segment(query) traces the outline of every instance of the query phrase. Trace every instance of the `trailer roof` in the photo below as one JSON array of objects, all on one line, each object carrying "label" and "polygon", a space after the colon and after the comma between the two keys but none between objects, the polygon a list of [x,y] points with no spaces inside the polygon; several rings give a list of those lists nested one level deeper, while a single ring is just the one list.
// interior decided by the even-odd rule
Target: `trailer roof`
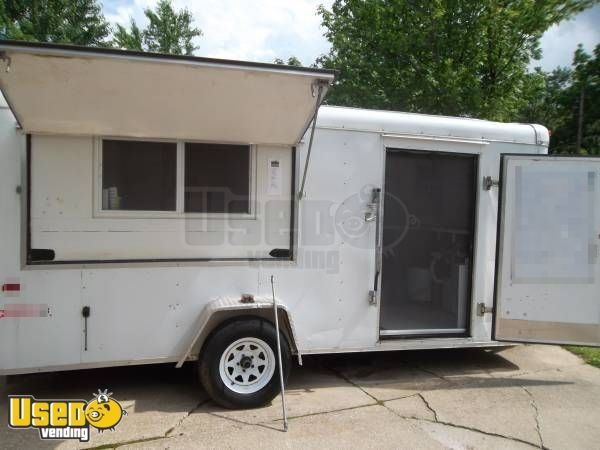
[{"label": "trailer roof", "polygon": [[192,139],[210,141],[273,144],[294,144],[299,141],[313,115],[316,103],[315,90],[317,85],[323,86],[323,96],[334,78],[334,72],[329,70],[176,55],[170,55],[111,49],[0,40],[0,88],[24,131],[30,133],[101,135],[148,138]]},{"label": "trailer roof", "polygon": [[388,111],[329,106],[322,106],[319,112],[317,127],[343,129],[397,135],[417,135],[491,141],[496,141],[540,145],[549,145],[549,131],[542,125],[492,122],[484,120]]}]

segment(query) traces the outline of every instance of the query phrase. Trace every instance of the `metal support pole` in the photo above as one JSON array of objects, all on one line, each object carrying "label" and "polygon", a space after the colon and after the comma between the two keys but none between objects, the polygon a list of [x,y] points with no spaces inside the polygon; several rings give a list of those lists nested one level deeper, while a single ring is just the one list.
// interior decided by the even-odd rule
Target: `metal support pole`
[{"label": "metal support pole", "polygon": [[317,100],[316,102],[311,131],[306,159],[304,169],[302,180],[298,196],[299,201],[304,195],[304,191],[306,179],[311,153],[314,135],[317,120],[318,110],[321,102],[323,89],[323,85],[319,83],[318,88]]},{"label": "metal support pole", "polygon": [[277,351],[279,372],[281,389],[282,407],[284,427],[284,431],[288,432],[288,423],[286,411],[285,393],[284,378],[282,361],[281,350],[280,336],[279,331],[278,312],[277,301],[275,296],[274,287],[274,277],[275,276],[271,275],[271,280],[274,314],[275,324],[277,339]]}]

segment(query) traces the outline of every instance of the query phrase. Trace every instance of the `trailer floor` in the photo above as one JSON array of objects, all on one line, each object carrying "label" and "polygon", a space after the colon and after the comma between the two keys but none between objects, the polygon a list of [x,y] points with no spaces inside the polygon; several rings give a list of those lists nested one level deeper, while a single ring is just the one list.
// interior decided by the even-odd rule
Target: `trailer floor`
[{"label": "trailer floor", "polygon": [[291,377],[287,398],[290,432],[282,432],[280,403],[277,399],[270,407],[246,411],[227,411],[215,406],[195,383],[192,369],[175,370],[170,366],[144,366],[59,373],[18,378],[11,384],[0,378],[0,447],[5,448],[75,448],[76,441],[40,441],[36,430],[9,430],[7,426],[7,393],[31,394],[39,398],[89,398],[99,389],[108,388],[129,412],[112,432],[92,433],[91,441],[83,447],[122,448],[430,448],[570,448],[597,448],[600,438],[600,371],[560,347],[544,346],[520,346],[501,350],[466,349],[318,356],[306,357],[304,367],[296,368]]}]

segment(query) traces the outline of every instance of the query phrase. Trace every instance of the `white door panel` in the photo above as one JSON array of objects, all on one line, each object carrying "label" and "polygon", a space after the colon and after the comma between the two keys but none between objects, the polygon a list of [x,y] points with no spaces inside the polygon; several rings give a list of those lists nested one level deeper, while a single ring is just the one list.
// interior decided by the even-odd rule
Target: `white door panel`
[{"label": "white door panel", "polygon": [[496,321],[495,338],[501,340],[554,343],[575,343],[600,346],[600,267],[599,262],[600,226],[600,158],[530,156],[504,156],[503,161],[503,174],[498,268]]}]

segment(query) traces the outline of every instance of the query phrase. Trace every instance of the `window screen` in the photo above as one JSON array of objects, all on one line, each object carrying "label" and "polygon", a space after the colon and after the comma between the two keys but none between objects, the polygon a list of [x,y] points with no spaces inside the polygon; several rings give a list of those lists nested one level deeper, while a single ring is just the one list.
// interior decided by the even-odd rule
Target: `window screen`
[{"label": "window screen", "polygon": [[155,142],[120,140],[104,140],[102,148],[102,210],[168,211],[176,211],[176,173],[177,147],[176,143],[166,142]]},{"label": "window screen", "polygon": [[250,145],[232,145],[197,143],[185,143],[185,212],[206,213],[250,213]]}]

